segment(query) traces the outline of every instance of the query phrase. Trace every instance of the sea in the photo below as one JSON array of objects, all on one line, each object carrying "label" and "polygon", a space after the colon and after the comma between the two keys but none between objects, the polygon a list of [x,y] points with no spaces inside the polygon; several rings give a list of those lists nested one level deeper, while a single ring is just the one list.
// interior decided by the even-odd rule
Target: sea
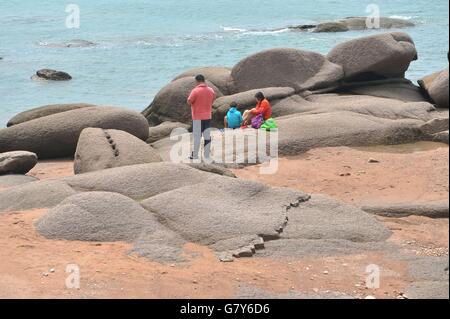
[{"label": "sea", "polygon": [[[149,105],[158,91],[178,74],[190,68],[201,66],[232,66],[250,54],[269,48],[286,47],[315,51],[325,54],[339,43],[354,38],[383,32],[387,30],[372,30],[332,33],[293,32],[287,27],[304,24],[311,24],[353,16],[365,16],[379,12],[380,16],[399,18],[415,22],[417,26],[400,30],[410,34],[415,41],[419,54],[419,60],[412,63],[407,75],[413,81],[448,66],[447,54],[449,46],[449,0],[372,0],[368,1],[352,0],[156,0],[0,0],[0,127],[4,127],[12,116],[22,111],[42,105],[79,102],[126,107],[140,111]],[[73,76],[73,80],[66,82],[39,82],[29,79],[42,67],[65,71]],[[96,45],[67,47],[63,45],[76,40],[89,41]]]}]

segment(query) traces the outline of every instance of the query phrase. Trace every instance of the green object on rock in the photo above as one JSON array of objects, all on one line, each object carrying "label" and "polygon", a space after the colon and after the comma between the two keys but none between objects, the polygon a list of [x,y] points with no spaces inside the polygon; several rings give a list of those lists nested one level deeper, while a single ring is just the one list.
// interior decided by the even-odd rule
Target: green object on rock
[{"label": "green object on rock", "polygon": [[261,129],[265,129],[265,130],[269,131],[277,129],[277,126],[275,120],[272,118],[270,118],[264,122],[261,127]]}]

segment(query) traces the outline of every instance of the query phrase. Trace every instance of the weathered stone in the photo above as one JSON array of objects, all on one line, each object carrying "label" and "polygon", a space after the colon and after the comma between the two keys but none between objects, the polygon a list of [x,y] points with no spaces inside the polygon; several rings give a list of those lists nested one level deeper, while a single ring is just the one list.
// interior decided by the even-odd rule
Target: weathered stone
[{"label": "weathered stone", "polygon": [[354,39],[340,44],[333,49],[327,56],[330,61],[343,67],[346,81],[362,81],[375,80],[387,78],[403,78],[411,62],[417,59],[417,52],[413,41],[410,36],[404,33],[392,32]]},{"label": "weathered stone", "polygon": [[164,122],[156,126],[152,127],[149,128],[149,136],[146,142],[149,144],[153,143],[157,141],[166,137],[170,136],[175,129],[189,130],[190,126],[191,125],[181,123],[179,122]]},{"label": "weathered stone", "polygon": [[142,115],[134,111],[121,108],[107,107],[87,107],[43,117],[16,125],[5,129],[0,129],[0,152],[23,150],[34,152],[41,159],[51,158],[70,157],[74,155],[79,136],[83,129],[90,127],[98,128],[123,130],[143,140],[148,139],[148,123]]},{"label": "weathered stone", "polygon": [[0,175],[11,174],[25,174],[29,172],[37,163],[38,159],[36,154],[30,152],[24,151],[14,151],[12,152],[0,153]]},{"label": "weathered stone", "polygon": [[75,155],[74,168],[75,174],[79,174],[116,167],[140,164],[158,162],[162,161],[160,157],[153,148],[143,141],[136,137],[126,132],[117,130],[105,130],[97,128],[87,128],[82,131],[79,139]]},{"label": "weathered stone", "polygon": [[349,28],[345,23],[341,22],[323,22],[325,23],[321,23],[314,28],[313,32],[319,33],[328,32],[345,32],[349,31]]},{"label": "weathered stone", "polygon": [[[157,94],[149,107],[142,112],[152,126],[155,126],[161,123],[168,121],[185,123],[186,124],[191,122],[191,109],[187,102],[190,92],[196,87],[197,83],[194,77],[184,77],[172,82],[166,86]],[[208,80],[207,83],[216,93],[217,98],[223,96],[219,89],[210,82]]]},{"label": "weathered stone", "polygon": [[311,95],[305,98],[295,95],[277,102],[273,106],[273,116],[278,117],[291,114],[302,113],[314,114],[336,112],[344,111],[367,115],[375,117],[395,120],[400,119],[416,119],[426,121],[433,119],[435,107],[427,102],[405,102],[393,99],[382,98],[369,96],[357,95],[319,94],[321,95]]},{"label": "weathered stone", "polygon": [[244,59],[235,66],[232,71],[232,76],[234,80],[236,90],[240,92],[269,87],[291,87],[298,91],[321,89],[335,86],[337,82],[343,78],[343,71],[341,67],[328,61],[323,55],[317,53],[292,49],[271,49],[253,55]]},{"label": "weathered stone", "polygon": [[449,108],[449,69],[446,69],[439,74],[434,80],[431,84],[429,88],[428,93],[432,99],[436,104],[440,108]]},{"label": "weathered stone", "polygon": [[[212,245],[222,241],[221,249],[234,250],[253,244],[254,236],[270,239],[279,238],[280,234],[287,223],[287,213],[290,207],[308,199],[309,196],[297,191],[271,188],[259,183],[224,177],[220,177],[212,182],[207,182],[181,188],[158,195],[141,202],[144,207],[155,214],[160,221],[169,228],[179,234],[188,241],[194,242],[206,245]],[[251,241],[236,247],[234,242],[227,248],[226,240],[243,237],[244,236],[251,236],[246,239]],[[253,207],[247,211],[245,207]],[[183,197],[183,201],[178,200]]]},{"label": "weathered stone", "polygon": [[[313,195],[310,200],[302,204],[297,208],[290,209],[288,214],[289,222],[282,233],[281,237],[287,239],[338,239],[356,242],[374,242],[383,241],[390,237],[391,233],[388,229],[373,217],[359,209],[339,202],[326,196],[318,195]],[[324,222],[326,219],[333,222]]]},{"label": "weathered stone", "polygon": [[189,77],[194,77],[200,74],[204,76],[209,81],[213,84],[225,95],[232,94],[234,90],[233,85],[233,81],[231,75],[231,69],[224,67],[198,67],[200,68],[195,68],[187,71],[177,76],[174,80],[175,81],[182,78]]},{"label": "weathered stone", "polygon": [[449,204],[448,200],[444,201],[441,201],[425,203],[409,203],[387,204],[377,205],[363,206],[361,209],[369,213],[387,217],[404,217],[413,215],[422,216],[433,218],[449,218]]},{"label": "weathered stone", "polygon": [[[358,84],[342,89],[343,92],[362,95],[387,98],[400,100],[406,102],[429,102],[429,100],[423,92],[423,90],[419,87],[414,85],[409,81],[399,80],[398,82],[384,81],[389,83],[381,83],[372,85],[368,84],[358,85]],[[382,81],[373,81],[376,82],[384,82]]]},{"label": "weathered stone", "polygon": [[78,104],[64,104],[48,105],[40,107],[25,111],[15,116],[7,122],[7,127],[15,125],[35,119],[55,114],[73,110],[83,108],[89,107],[93,107],[96,105],[80,103]]},{"label": "weathered stone", "polygon": [[22,175],[3,175],[5,176],[0,176],[0,191],[5,188],[8,188],[32,182],[38,181],[38,179],[32,176]]},{"label": "weathered stone", "polygon": [[0,212],[15,211],[19,211],[43,208],[50,208],[56,205],[69,196],[76,194],[76,191],[62,181],[56,180],[49,181],[42,181],[32,182],[10,188],[0,192]]}]

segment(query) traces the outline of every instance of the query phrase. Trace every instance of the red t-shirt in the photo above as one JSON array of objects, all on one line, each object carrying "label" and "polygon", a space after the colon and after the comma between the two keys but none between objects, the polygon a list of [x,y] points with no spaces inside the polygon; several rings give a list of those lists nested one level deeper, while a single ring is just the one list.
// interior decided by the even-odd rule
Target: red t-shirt
[{"label": "red t-shirt", "polygon": [[255,115],[263,114],[264,119],[267,120],[272,117],[272,108],[269,101],[266,99],[264,99],[256,105],[256,107],[251,110],[251,112],[254,116]]},{"label": "red t-shirt", "polygon": [[192,113],[192,120],[210,120],[212,117],[212,105],[215,99],[215,93],[213,89],[209,87],[205,84],[200,84],[195,88],[193,89],[188,99],[188,103],[191,105]]}]

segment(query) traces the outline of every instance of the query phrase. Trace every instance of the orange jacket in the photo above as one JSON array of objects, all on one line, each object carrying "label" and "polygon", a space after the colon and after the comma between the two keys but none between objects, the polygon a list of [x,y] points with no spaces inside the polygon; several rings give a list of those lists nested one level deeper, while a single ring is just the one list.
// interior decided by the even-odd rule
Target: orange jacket
[{"label": "orange jacket", "polygon": [[264,100],[258,103],[255,108],[251,109],[251,113],[256,116],[257,115],[262,114],[265,120],[271,118],[272,114],[272,108],[268,100],[266,99],[264,99]]}]

